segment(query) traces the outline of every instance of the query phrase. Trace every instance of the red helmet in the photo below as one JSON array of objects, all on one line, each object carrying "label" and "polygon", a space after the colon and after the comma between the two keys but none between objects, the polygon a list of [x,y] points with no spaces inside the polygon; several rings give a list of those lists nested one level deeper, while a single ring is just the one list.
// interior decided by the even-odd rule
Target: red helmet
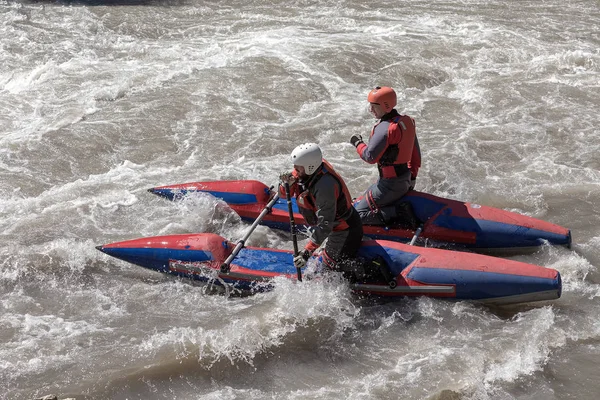
[{"label": "red helmet", "polygon": [[370,91],[368,95],[368,99],[369,103],[377,104],[381,106],[386,113],[390,112],[397,104],[397,97],[395,91],[390,87],[377,87]]}]

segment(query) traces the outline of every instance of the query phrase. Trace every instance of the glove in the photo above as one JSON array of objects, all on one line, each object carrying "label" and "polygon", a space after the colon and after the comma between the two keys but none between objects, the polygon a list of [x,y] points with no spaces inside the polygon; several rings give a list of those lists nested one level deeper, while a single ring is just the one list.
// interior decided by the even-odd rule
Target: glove
[{"label": "glove", "polygon": [[356,149],[360,143],[364,143],[361,135],[354,135],[350,138],[350,142]]},{"label": "glove", "polygon": [[279,178],[280,180],[283,184],[287,183],[291,186],[294,182],[295,184],[296,178],[290,173],[287,172],[285,173],[280,174]]},{"label": "glove", "polygon": [[295,256],[293,261],[296,268],[302,268],[306,265],[307,261],[310,257],[310,253],[308,250],[304,250],[304,251]]}]

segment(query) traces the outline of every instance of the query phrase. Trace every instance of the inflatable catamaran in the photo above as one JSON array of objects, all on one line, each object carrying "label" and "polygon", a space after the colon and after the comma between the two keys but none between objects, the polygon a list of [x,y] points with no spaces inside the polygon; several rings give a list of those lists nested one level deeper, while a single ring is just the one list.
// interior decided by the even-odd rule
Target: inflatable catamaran
[{"label": "inflatable catamaran", "polygon": [[[518,253],[534,251],[545,243],[571,247],[571,233],[569,229],[544,221],[516,213],[492,207],[448,199],[416,191],[411,191],[403,197],[403,201],[409,202],[416,217],[421,223],[419,234],[420,240],[426,240],[435,246],[449,244],[467,248],[473,251],[499,253]],[[266,184],[253,180],[236,180],[232,181],[212,181],[177,184],[152,188],[148,191],[171,200],[176,200],[191,193],[207,193],[224,201],[246,221],[254,221],[273,195],[272,191]],[[368,238],[401,242],[409,242],[415,235],[417,229],[408,229],[397,226],[384,226],[364,225],[364,233]],[[290,221],[286,201],[280,198],[264,218],[261,223],[272,228],[290,230]],[[295,222],[299,225],[304,225],[305,221],[299,212],[294,199],[292,199]]]},{"label": "inflatable catamaran", "polygon": [[[350,284],[356,293],[388,297],[415,296],[427,296],[446,299],[469,300],[494,304],[508,304],[558,299],[561,294],[561,278],[558,271],[540,266],[478,254],[412,246],[396,242],[373,240],[363,242],[358,255],[365,263],[375,259],[385,261],[393,278],[393,282],[372,278]],[[251,247],[243,247],[224,269],[224,263],[237,246],[218,235],[209,233],[196,233],[142,238],[98,246],[97,249],[113,257],[153,270],[182,277],[223,285],[229,285],[240,290],[257,291],[269,290],[272,286],[270,282],[273,278],[281,276],[297,280],[297,271],[293,263],[293,251]]]}]

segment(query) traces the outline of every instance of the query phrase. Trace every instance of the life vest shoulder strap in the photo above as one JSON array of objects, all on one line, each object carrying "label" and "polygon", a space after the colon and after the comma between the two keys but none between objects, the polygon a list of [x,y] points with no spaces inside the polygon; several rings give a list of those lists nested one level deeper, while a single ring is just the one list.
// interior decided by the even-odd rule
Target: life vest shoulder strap
[{"label": "life vest shoulder strap", "polygon": [[409,140],[416,135],[416,126],[415,122],[413,118],[406,115],[399,115],[391,119],[388,129],[388,145],[395,145],[400,144],[401,141],[405,140]]}]

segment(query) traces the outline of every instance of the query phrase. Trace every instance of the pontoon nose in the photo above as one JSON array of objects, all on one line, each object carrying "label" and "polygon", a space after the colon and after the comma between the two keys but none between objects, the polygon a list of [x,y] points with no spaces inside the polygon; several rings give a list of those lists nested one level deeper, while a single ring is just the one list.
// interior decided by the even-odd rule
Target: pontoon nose
[{"label": "pontoon nose", "polygon": [[173,200],[174,197],[173,192],[171,189],[167,189],[156,187],[152,187],[154,188],[147,189],[148,192],[158,196]]}]

